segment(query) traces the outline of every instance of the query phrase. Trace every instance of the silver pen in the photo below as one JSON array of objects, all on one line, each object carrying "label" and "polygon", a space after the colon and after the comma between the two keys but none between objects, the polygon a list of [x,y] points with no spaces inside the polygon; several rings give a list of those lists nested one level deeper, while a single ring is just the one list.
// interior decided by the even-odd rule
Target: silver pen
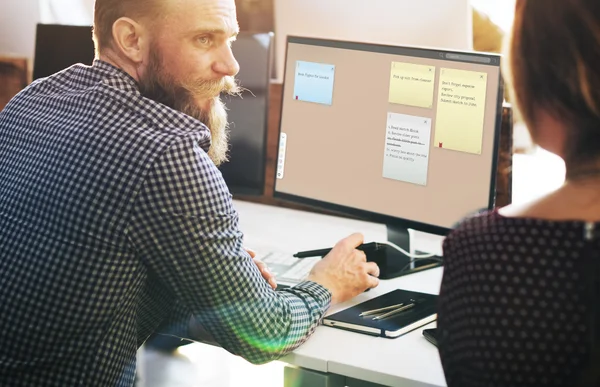
[{"label": "silver pen", "polygon": [[403,303],[395,305],[386,307],[373,310],[371,310],[360,313],[359,317],[374,315],[372,314],[377,314],[383,312],[398,308],[404,305]]},{"label": "silver pen", "polygon": [[413,303],[407,305],[391,311],[382,315],[378,316],[373,318],[373,320],[380,320],[391,316],[409,309],[415,306],[415,304]]}]

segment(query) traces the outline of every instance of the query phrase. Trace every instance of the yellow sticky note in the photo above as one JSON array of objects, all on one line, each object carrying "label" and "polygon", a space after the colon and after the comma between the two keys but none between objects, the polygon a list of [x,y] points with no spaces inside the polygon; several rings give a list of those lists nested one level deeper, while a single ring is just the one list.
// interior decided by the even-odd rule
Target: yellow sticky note
[{"label": "yellow sticky note", "polygon": [[435,66],[422,65],[400,62],[392,62],[390,79],[389,102],[391,103],[426,108],[432,108],[434,95],[435,77]]},{"label": "yellow sticky note", "polygon": [[487,91],[487,73],[463,70],[442,68],[440,72],[440,82],[438,91],[437,112],[435,129],[434,146],[440,148],[476,154],[481,154],[482,147],[485,107]]}]

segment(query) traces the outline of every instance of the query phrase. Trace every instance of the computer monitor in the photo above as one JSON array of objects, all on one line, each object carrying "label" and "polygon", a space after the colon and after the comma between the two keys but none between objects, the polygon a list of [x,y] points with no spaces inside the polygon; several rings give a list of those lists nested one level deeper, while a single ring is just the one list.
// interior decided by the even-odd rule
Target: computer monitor
[{"label": "computer monitor", "polygon": [[[371,44],[301,37],[288,37],[279,144],[274,196],[386,224],[388,228],[388,240],[409,251],[408,228],[444,236],[464,217],[478,210],[493,208],[503,97],[503,86],[498,55],[438,49]],[[428,259],[412,261],[403,254],[385,262],[387,278],[440,264]]]},{"label": "computer monitor", "polygon": [[[273,33],[261,33],[241,32],[232,46],[233,53],[240,64],[240,71],[236,78],[245,90],[239,97],[226,96],[222,97],[228,109],[228,119],[230,123],[230,148],[229,155],[230,161],[219,167],[232,194],[259,195],[264,193],[267,138],[267,131],[270,75],[273,65]],[[48,76],[78,63],[92,65],[94,58],[94,49],[91,26],[82,26],[37,24],[33,79],[37,79]]]},{"label": "computer monitor", "polygon": [[91,65],[95,55],[92,37],[92,30],[91,26],[79,26],[52,24],[37,24],[36,30],[35,53],[33,67],[33,80],[46,77],[78,63]]},{"label": "computer monitor", "polygon": [[281,82],[283,78],[286,37],[290,35],[361,42],[428,47],[463,50],[471,50],[473,42],[473,24],[470,0],[293,0],[275,0],[274,4],[276,44],[276,79]]},{"label": "computer monitor", "polygon": [[230,190],[233,195],[260,195],[264,194],[267,141],[267,134],[269,103],[269,94],[271,74],[273,66],[273,33],[261,33],[241,32],[232,45],[233,52],[240,66],[240,70],[236,78],[244,90],[240,96],[232,96],[224,95],[222,98],[228,109],[228,120],[230,124],[230,140],[229,161],[219,167]]}]

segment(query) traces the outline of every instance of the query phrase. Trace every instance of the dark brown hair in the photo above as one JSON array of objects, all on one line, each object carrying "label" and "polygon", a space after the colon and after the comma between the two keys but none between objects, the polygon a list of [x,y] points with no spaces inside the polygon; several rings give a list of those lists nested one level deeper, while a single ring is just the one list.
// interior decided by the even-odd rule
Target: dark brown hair
[{"label": "dark brown hair", "polygon": [[[536,140],[536,115],[542,111],[558,119],[568,130],[564,153],[568,177],[580,174],[600,175],[598,164],[600,157],[600,0],[517,0],[514,24],[507,46],[507,81],[511,95],[526,123],[534,141]],[[597,302],[600,295],[600,258],[590,247],[580,268],[584,280],[581,291],[589,310],[589,347],[590,353],[587,366],[577,380],[572,381],[574,386],[587,387],[600,385],[600,307]]]},{"label": "dark brown hair", "polygon": [[507,80],[514,100],[530,131],[534,142],[536,138],[536,112],[543,111],[556,117],[569,128],[565,153],[565,161],[572,167],[578,168],[600,159],[600,0],[517,0],[514,24],[509,40],[507,56]]},{"label": "dark brown hair", "polygon": [[144,17],[157,17],[163,9],[160,4],[166,0],[96,0],[94,8],[94,17],[93,36],[96,48],[97,55],[106,48],[111,46],[113,40],[112,33],[113,24],[121,17],[128,17],[135,20]]}]

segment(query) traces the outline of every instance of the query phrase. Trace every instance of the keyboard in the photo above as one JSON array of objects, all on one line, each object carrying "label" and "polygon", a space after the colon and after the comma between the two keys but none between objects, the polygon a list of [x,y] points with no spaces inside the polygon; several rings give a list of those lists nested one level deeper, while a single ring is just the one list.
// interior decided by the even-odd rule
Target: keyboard
[{"label": "keyboard", "polygon": [[277,282],[281,282],[298,283],[306,279],[312,268],[321,258],[319,257],[304,258],[302,259],[294,258],[292,254],[288,252],[278,251],[271,250],[257,256],[257,257],[266,264],[274,275]]}]

